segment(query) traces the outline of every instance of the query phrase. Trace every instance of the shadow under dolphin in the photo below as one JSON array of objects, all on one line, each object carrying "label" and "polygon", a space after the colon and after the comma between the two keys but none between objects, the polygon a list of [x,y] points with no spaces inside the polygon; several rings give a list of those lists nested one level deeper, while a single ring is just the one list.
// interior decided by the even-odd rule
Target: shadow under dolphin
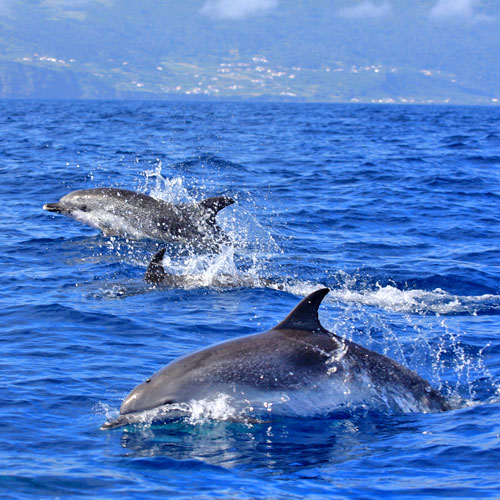
[{"label": "shadow under dolphin", "polygon": [[103,424],[100,429],[108,429],[146,421],[168,417],[168,409],[181,406],[189,406],[190,402],[208,399],[218,394],[224,394],[248,408],[260,397],[267,398],[270,394],[286,395],[289,399],[298,394],[318,394],[318,400],[328,408],[330,397],[332,405],[365,404],[383,405],[404,412],[430,412],[448,410],[449,406],[444,396],[416,373],[389,358],[327,331],[318,320],[318,307],[330,289],[322,288],[305,297],[283,321],[269,331],[241,337],[220,343],[173,361],[132,390],[122,403],[118,417]]},{"label": "shadow under dolphin", "polygon": [[57,203],[48,203],[43,206],[44,210],[69,216],[80,222],[99,229],[106,236],[114,235],[125,236],[136,239],[149,238],[170,242],[175,241],[202,247],[213,247],[225,241],[227,237],[216,223],[216,216],[219,211],[235,202],[232,198],[223,196],[211,197],[196,203],[172,204],[152,197],[145,194],[123,189],[105,187],[74,191],[64,196]]}]

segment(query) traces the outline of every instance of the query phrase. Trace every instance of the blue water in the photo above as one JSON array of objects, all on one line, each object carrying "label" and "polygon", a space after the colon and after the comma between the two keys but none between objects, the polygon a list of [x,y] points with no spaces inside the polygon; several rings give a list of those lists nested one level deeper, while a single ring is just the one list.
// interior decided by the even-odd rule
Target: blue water
[{"label": "blue water", "polygon": [[[0,312],[1,316],[0,497],[5,498],[155,498],[170,495],[176,498],[500,498],[500,110],[496,108],[233,103],[79,102],[4,101],[0,103],[0,199],[2,210]],[[240,423],[223,419],[229,408],[209,406],[193,418],[101,432],[100,425],[117,414],[122,399],[135,386],[174,358],[225,339],[268,329],[284,318],[302,297],[323,285],[332,289],[320,308],[320,319],[328,329],[390,357],[418,372],[446,395],[454,409],[441,413],[414,413],[357,407],[311,416],[311,404],[298,407],[298,414],[274,416],[264,423]],[[146,285],[142,278],[151,255],[159,248],[157,242],[109,238],[69,218],[44,212],[42,206],[75,189],[110,186],[139,190],[173,202],[198,200],[211,195],[228,195],[238,201],[217,216],[232,241],[216,256],[173,246],[164,264],[171,273],[192,278],[188,285],[158,288]],[[253,278],[240,286],[221,286],[220,277]]]}]

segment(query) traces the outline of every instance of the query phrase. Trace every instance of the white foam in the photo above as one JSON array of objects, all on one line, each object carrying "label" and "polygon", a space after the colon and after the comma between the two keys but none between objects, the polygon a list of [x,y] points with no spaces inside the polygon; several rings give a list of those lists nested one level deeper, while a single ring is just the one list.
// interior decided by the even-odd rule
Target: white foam
[{"label": "white foam", "polygon": [[352,290],[347,287],[333,290],[329,293],[329,299],[346,303],[355,303],[377,307],[397,312],[422,314],[431,313],[438,315],[469,313],[473,315],[477,314],[481,309],[490,308],[500,309],[500,296],[488,294],[477,296],[460,296],[449,293],[439,288],[430,291],[417,289],[413,290],[401,290],[394,286],[388,285],[384,286],[378,285],[375,290]]},{"label": "white foam", "polygon": [[233,420],[241,418],[241,406],[240,408],[232,402],[229,395],[222,393],[218,393],[213,398],[209,398],[202,400],[193,400],[188,403],[189,413],[188,422],[192,424],[199,424],[204,423],[210,420]]},{"label": "white foam", "polygon": [[216,254],[196,254],[192,253],[174,260],[170,256],[165,255],[163,261],[163,266],[166,273],[171,276],[173,282],[175,283],[178,276],[177,285],[189,289],[203,287],[218,287],[259,286],[259,280],[258,275],[260,267],[258,265],[248,268],[243,272],[238,269],[235,262],[235,249],[230,246],[225,246],[220,248],[220,253]]}]

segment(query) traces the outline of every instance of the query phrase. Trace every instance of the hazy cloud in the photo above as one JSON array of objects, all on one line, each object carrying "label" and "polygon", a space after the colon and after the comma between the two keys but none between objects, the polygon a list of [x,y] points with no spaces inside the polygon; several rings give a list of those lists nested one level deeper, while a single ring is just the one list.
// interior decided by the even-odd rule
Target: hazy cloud
[{"label": "hazy cloud", "polygon": [[277,6],[279,0],[206,0],[200,12],[211,17],[222,19],[240,19],[250,15],[265,12]]},{"label": "hazy cloud", "polygon": [[358,4],[340,9],[339,15],[345,18],[353,19],[374,18],[380,18],[388,15],[392,11],[390,6],[386,1],[380,4],[376,4],[370,0],[364,0]]},{"label": "hazy cloud", "polygon": [[91,4],[95,4],[97,3],[107,5],[111,4],[111,0],[43,0],[40,4],[46,7],[50,7],[64,9],[81,9],[85,8]]},{"label": "hazy cloud", "polygon": [[14,4],[16,3],[16,0],[0,0],[0,15],[10,15],[13,11]]},{"label": "hazy cloud", "polygon": [[430,17],[432,18],[441,20],[457,18],[473,21],[481,21],[492,20],[492,18],[478,11],[481,6],[480,0],[438,0],[437,4],[430,10]]}]

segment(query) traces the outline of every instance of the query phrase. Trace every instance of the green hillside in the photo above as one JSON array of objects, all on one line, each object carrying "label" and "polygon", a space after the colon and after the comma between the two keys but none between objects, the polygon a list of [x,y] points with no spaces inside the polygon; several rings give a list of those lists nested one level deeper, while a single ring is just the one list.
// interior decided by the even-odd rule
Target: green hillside
[{"label": "green hillside", "polygon": [[499,33],[493,20],[496,14],[494,2],[484,2],[486,14],[476,22],[430,22],[428,13],[433,1],[420,2],[417,6],[404,1],[387,11],[386,18],[355,19],[342,17],[342,10],[353,2],[319,0],[313,3],[291,0],[265,12],[240,19],[217,19],[203,14],[203,0],[181,2],[152,0],[146,4],[139,0],[36,1],[21,0],[12,3],[23,8],[0,9],[0,98],[181,98],[259,99],[342,102],[389,102],[495,104],[500,97]]}]

